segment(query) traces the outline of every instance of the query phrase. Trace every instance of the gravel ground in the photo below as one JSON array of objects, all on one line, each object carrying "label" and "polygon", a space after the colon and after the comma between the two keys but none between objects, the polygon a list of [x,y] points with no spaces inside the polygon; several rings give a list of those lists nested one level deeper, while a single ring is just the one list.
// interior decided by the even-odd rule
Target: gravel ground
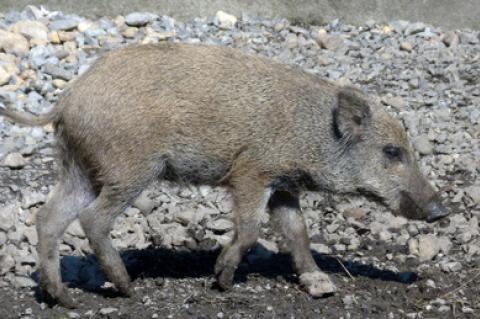
[{"label": "gravel ground", "polygon": [[303,195],[302,204],[312,240],[312,249],[321,268],[330,274],[340,291],[331,298],[314,300],[297,288],[297,279],[291,269],[279,236],[269,226],[265,215],[262,239],[241,264],[234,289],[224,294],[213,288],[213,265],[220,248],[233,235],[230,219],[231,201],[225,190],[206,187],[183,188],[162,182],[151,186],[117,221],[111,236],[116,247],[121,250],[133,278],[137,296],[127,299],[116,297],[99,269],[80,225],[76,222],[69,227],[61,245],[63,277],[82,306],[73,311],[36,302],[36,252],[35,213],[46,200],[55,181],[52,127],[23,128],[0,119],[0,288],[0,318],[382,318],[480,318],[480,241],[479,232],[480,202],[480,32],[469,30],[444,30],[425,24],[400,21],[380,25],[371,20],[361,26],[346,25],[337,20],[322,26],[297,26],[284,19],[268,20],[246,15],[236,18],[220,11],[216,16],[183,23],[166,16],[139,13],[93,20],[28,6],[23,12],[0,13],[0,101],[34,113],[47,111],[68,83],[87,69],[100,52],[132,43],[149,43],[161,41],[204,43],[236,47],[246,52],[263,55],[288,64],[298,64],[307,71],[343,84],[353,84],[377,96],[393,115],[401,119],[411,136],[424,172],[444,195],[455,214],[434,225],[394,216],[382,206],[364,198],[312,193]]}]

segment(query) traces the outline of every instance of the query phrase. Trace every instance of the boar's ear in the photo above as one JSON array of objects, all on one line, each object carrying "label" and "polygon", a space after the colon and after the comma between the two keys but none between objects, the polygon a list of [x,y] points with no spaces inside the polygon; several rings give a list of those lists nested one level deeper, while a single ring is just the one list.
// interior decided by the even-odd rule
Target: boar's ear
[{"label": "boar's ear", "polygon": [[337,94],[337,104],[333,114],[334,127],[336,135],[344,141],[349,144],[355,143],[361,140],[366,126],[371,116],[371,111],[369,105],[369,101],[365,94],[358,89],[353,87],[342,87]]}]

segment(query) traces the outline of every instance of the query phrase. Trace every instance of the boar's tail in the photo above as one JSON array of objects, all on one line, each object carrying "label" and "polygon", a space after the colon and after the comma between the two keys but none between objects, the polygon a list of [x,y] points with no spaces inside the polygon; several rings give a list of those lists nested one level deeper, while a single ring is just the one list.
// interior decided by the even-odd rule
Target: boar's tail
[{"label": "boar's tail", "polygon": [[11,110],[6,108],[0,107],[0,116],[3,116],[9,120],[16,123],[28,126],[42,126],[52,122],[56,119],[60,111],[55,106],[49,113],[38,115],[34,115],[22,112],[22,113]]}]

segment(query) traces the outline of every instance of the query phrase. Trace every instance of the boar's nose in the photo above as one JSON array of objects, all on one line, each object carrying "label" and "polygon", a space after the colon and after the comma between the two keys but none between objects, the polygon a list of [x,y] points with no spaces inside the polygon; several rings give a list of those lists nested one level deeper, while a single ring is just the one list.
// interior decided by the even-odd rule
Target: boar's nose
[{"label": "boar's nose", "polygon": [[429,222],[433,222],[447,216],[450,212],[447,208],[437,201],[431,201],[427,206],[427,211],[429,212],[429,216],[427,217],[427,221]]}]

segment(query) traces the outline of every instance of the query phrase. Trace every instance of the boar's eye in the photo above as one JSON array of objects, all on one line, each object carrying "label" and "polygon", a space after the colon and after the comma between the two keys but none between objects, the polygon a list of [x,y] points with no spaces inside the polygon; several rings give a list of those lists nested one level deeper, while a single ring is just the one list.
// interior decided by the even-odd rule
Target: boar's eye
[{"label": "boar's eye", "polygon": [[400,147],[397,147],[392,145],[388,145],[383,148],[383,151],[386,157],[391,160],[401,161],[402,159],[402,151]]}]

